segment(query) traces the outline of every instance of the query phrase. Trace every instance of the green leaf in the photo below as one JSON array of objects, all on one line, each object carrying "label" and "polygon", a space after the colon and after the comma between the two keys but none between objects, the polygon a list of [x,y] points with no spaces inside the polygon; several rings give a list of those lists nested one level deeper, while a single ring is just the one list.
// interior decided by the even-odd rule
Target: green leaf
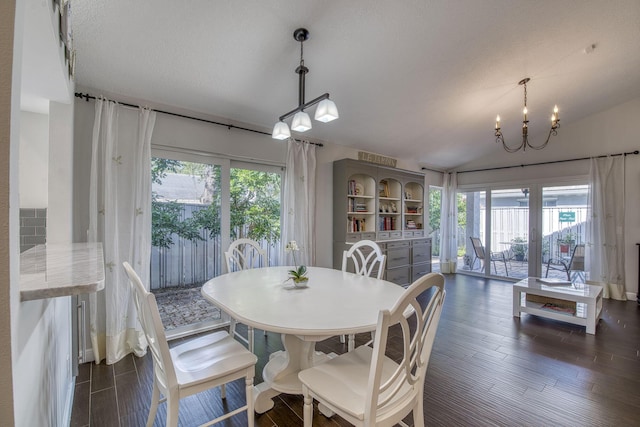
[{"label": "green leaf", "polygon": [[301,265],[300,267],[299,265],[297,272],[299,276],[303,276],[307,271],[307,267],[305,265]]}]

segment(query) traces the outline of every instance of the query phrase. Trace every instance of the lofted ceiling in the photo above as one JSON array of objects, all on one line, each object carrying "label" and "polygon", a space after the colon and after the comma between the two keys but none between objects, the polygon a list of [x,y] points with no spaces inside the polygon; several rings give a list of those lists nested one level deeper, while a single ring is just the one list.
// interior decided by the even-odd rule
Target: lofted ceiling
[{"label": "lofted ceiling", "polygon": [[[530,76],[528,87],[530,134],[541,137],[548,131],[553,104],[559,105],[562,126],[640,96],[640,0],[406,0],[402,1],[258,0],[247,1],[93,0],[72,2],[74,43],[77,52],[76,83],[80,86],[227,119],[270,132],[277,118],[297,106],[299,46],[291,34],[298,26],[308,28],[311,37],[304,45],[305,64],[310,70],[306,80],[307,101],[328,91],[340,110],[340,120],[324,124],[313,120],[313,130],[293,136],[317,139],[398,158],[412,158],[425,165],[450,168],[502,149],[494,142],[493,131],[496,114],[500,114],[506,139],[514,141],[519,138],[523,92],[517,81]],[[596,45],[591,53],[585,53],[585,47]]]}]

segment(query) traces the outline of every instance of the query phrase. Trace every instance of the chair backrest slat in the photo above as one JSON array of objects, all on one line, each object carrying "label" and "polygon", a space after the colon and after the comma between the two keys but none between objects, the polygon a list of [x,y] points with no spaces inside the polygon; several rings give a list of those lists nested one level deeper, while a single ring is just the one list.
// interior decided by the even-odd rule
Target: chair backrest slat
[{"label": "chair backrest slat", "polygon": [[475,237],[470,237],[471,242],[476,256],[477,258],[484,259],[485,255],[485,251],[484,246],[479,238]]},{"label": "chair backrest slat", "polygon": [[[376,419],[376,413],[388,407],[408,402],[415,398],[421,399],[426,372],[445,297],[444,276],[438,273],[431,273],[415,281],[404,293],[391,310],[380,311],[375,337],[372,362],[369,379],[365,418]],[[387,346],[388,331],[391,326],[401,328],[402,354],[395,372],[382,372]]]}]

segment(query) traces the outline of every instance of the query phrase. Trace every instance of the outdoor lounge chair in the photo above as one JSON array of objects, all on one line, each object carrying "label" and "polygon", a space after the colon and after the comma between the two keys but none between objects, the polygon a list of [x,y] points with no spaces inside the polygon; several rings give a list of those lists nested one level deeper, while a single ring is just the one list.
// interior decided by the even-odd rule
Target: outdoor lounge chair
[{"label": "outdoor lounge chair", "polygon": [[583,282],[585,279],[584,269],[585,269],[585,244],[577,244],[574,248],[570,258],[564,257],[553,259],[548,259],[545,277],[548,277],[549,269],[567,272],[567,280],[572,281],[571,272],[574,272],[574,276],[581,278]]},{"label": "outdoor lounge chair", "polygon": [[[485,260],[485,250],[484,246],[479,238],[475,237],[470,237],[471,242],[474,250],[474,255],[475,257],[470,267],[473,271],[475,264],[476,260],[480,259],[480,266],[482,267]],[[490,260],[493,264],[495,271],[497,275],[497,270],[496,266],[495,261],[500,261],[504,263],[505,269],[505,274],[508,276],[507,260],[503,252],[490,252]]]}]

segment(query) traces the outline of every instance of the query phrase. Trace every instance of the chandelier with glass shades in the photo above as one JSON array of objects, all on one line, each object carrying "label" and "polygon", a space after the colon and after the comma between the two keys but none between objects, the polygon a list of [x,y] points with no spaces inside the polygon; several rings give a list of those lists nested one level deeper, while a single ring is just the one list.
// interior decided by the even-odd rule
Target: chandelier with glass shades
[{"label": "chandelier with glass shades", "polygon": [[310,117],[305,110],[317,104],[315,115],[316,120],[326,123],[339,118],[337,107],[333,101],[329,99],[330,95],[326,93],[310,101],[305,103],[305,76],[310,70],[304,65],[303,52],[303,44],[309,37],[309,33],[307,29],[299,28],[294,31],[293,36],[296,41],[300,42],[300,63],[295,71],[299,76],[298,107],[279,117],[279,121],[274,125],[272,136],[275,139],[285,140],[291,136],[289,128],[285,120],[293,116],[291,130],[298,132],[304,132],[312,128]]},{"label": "chandelier with glass shades", "polygon": [[526,151],[527,147],[536,150],[540,150],[546,147],[551,137],[557,135],[557,130],[560,126],[559,122],[560,122],[557,104],[554,106],[553,113],[551,117],[551,127],[545,142],[539,145],[534,145],[529,142],[528,137],[528,125],[529,121],[527,116],[528,112],[527,107],[527,88],[526,84],[530,81],[530,78],[523,78],[518,84],[524,87],[524,100],[522,134],[522,140],[520,144],[516,146],[510,146],[506,144],[500,126],[500,116],[496,116],[495,132],[496,142],[501,142],[505,150],[510,153],[514,153],[520,150]]}]

